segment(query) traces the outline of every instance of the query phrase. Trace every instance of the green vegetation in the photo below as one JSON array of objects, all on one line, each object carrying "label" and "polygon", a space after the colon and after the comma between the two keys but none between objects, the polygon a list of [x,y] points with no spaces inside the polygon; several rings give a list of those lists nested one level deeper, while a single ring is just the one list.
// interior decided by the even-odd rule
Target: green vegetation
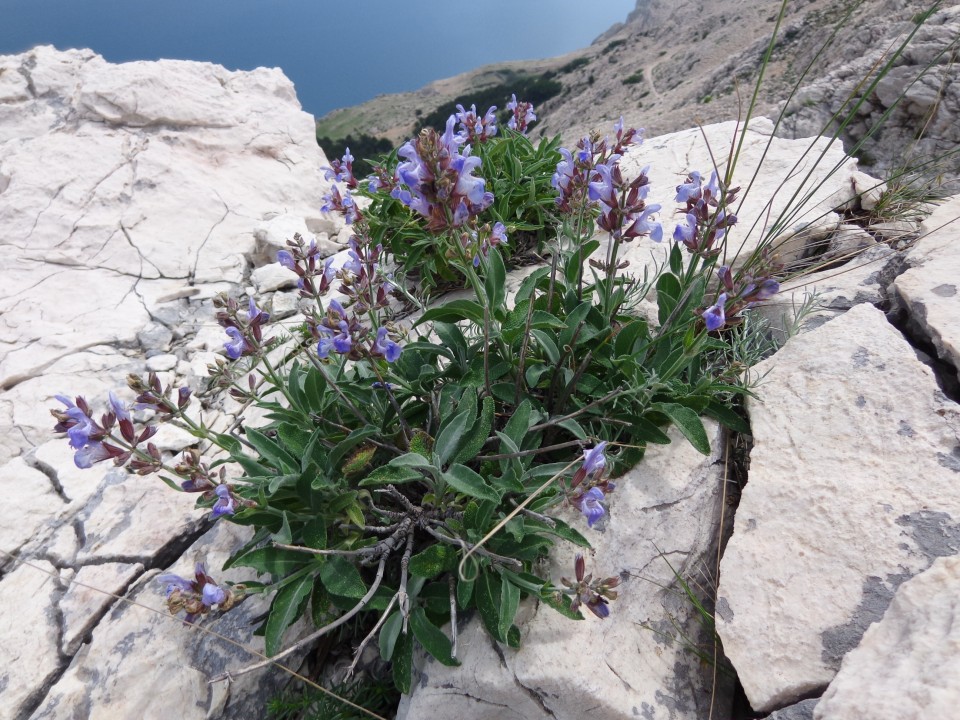
[{"label": "green vegetation", "polygon": [[622,84],[629,85],[637,84],[644,81],[644,71],[641,69],[628,76],[622,80]]},{"label": "green vegetation", "polygon": [[580,57],[571,61],[560,67],[556,72],[560,74],[568,74],[589,64],[591,59],[587,57]]}]

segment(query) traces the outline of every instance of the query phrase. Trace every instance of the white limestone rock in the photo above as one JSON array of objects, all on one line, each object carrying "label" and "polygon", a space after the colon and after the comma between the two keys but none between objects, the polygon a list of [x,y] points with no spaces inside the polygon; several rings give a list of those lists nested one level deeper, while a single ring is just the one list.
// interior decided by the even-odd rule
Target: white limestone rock
[{"label": "white limestone rock", "polygon": [[931,567],[900,586],[882,619],[867,630],[858,646],[845,657],[838,673],[817,706],[813,717],[818,720],[918,720],[955,717],[960,699],[960,675],[957,671],[957,660],[960,656],[960,556],[938,558]]},{"label": "white limestone rock", "polygon": [[814,307],[806,316],[799,318],[799,331],[804,332],[815,329],[827,321],[862,303],[880,304],[885,298],[885,290],[900,264],[900,254],[883,243],[874,243],[871,247],[860,253],[841,266],[806,275],[784,282],[775,298],[758,306],[757,311],[769,320],[773,331],[782,334],[796,323],[798,312],[810,298],[814,298]]},{"label": "white limestone rock", "polygon": [[146,367],[148,371],[160,373],[170,371],[175,369],[179,361],[178,357],[173,354],[162,354],[152,356],[146,360]]},{"label": "white limestone rock", "polygon": [[907,312],[911,325],[917,333],[929,339],[941,359],[951,364],[960,377],[960,280],[960,215],[960,196],[955,196],[941,205],[924,221],[922,236],[907,255],[908,270],[895,279],[894,290],[898,304]]},{"label": "white limestone rock", "polygon": [[[413,694],[402,702],[397,720],[450,716],[465,720],[533,720],[538,718],[611,720],[634,716],[700,720],[708,714],[711,674],[677,636],[678,628],[698,642],[705,641],[691,605],[682,594],[670,565],[689,581],[715,562],[715,545],[722,508],[722,464],[717,464],[722,441],[716,425],[707,425],[713,451],[709,457],[701,456],[674,430],[672,445],[650,447],[643,462],[620,479],[610,499],[610,515],[602,533],[587,529],[583,518],[570,510],[566,519],[586,535],[596,549],[586,571],[605,577],[619,574],[624,583],[607,619],[599,620],[587,612],[584,621],[571,621],[546,606],[525,606],[526,621],[520,624],[524,641],[518,651],[494,644],[476,618],[466,624],[459,637],[461,667],[449,668],[429,660],[422,662],[419,680],[415,677]],[[549,575],[572,577],[575,549],[562,542],[551,554]],[[718,688],[718,717],[726,716],[730,697],[725,686]]]},{"label": "white limestone rock", "polygon": [[870,211],[875,209],[881,197],[887,188],[885,183],[863,172],[858,171],[852,174],[851,179],[855,191],[859,197],[859,206],[865,211]]},{"label": "white limestone rock", "polygon": [[37,695],[51,682],[62,666],[59,651],[60,626],[54,608],[60,593],[56,570],[50,563],[42,560],[31,560],[31,565],[21,564],[14,570],[0,579],[0,605],[4,610],[0,615],[0,684],[3,699],[0,715],[5,718],[17,718],[39,699]]},{"label": "white limestone rock", "polygon": [[7,508],[3,521],[0,525],[0,550],[5,551],[0,556],[0,568],[8,562],[9,557],[6,553],[14,553],[43,529],[55,524],[65,511],[68,504],[57,492],[50,478],[42,472],[30,466],[20,457],[0,465],[0,493]]},{"label": "white limestone rock", "polygon": [[167,545],[173,543],[202,527],[206,520],[194,507],[195,496],[173,491],[155,475],[146,477],[132,476],[122,469],[112,469],[106,473],[95,496],[78,512],[77,519],[83,524],[84,540],[77,557],[79,563],[88,563],[99,560],[133,561],[149,559]]},{"label": "white limestone rock", "polygon": [[[732,184],[746,189],[755,173],[756,178],[748,195],[733,207],[739,220],[728,236],[732,247],[742,247],[738,256],[742,259],[757,247],[762,237],[772,230],[771,223],[784,214],[795,193],[807,198],[789,213],[786,235],[779,229],[778,254],[781,260],[790,261],[802,257],[808,244],[839,224],[839,217],[832,211],[843,207],[856,196],[851,176],[857,171],[856,160],[844,158],[842,149],[837,142],[827,149],[827,138],[788,140],[771,136],[773,127],[767,118],[756,118],[749,125]],[[727,122],[655,137],[629,149],[621,163],[624,178],[635,178],[641,169],[649,165],[650,189],[646,204],[661,204],[660,218],[666,239],[671,237],[676,221],[676,189],[690,171],[698,170],[707,179],[713,166],[708,143],[714,157],[720,160],[722,173],[737,123]],[[651,265],[653,258],[662,263],[669,249],[669,242],[658,244],[642,237],[626,245],[622,256],[632,262],[632,272],[642,272],[642,268]],[[605,252],[605,241],[598,253]]]},{"label": "white limestone rock", "polygon": [[326,161],[315,140],[313,117],[301,110],[290,82],[276,68],[233,73],[213,64],[169,61],[110,64],[91,52],[40,47],[18,56],[0,56],[0,76],[23,76],[35,93],[23,96],[20,82],[3,84],[7,99],[0,114],[0,164],[3,168],[3,201],[0,205],[0,230],[7,248],[0,311],[0,387],[10,387],[41,372],[53,360],[94,344],[129,344],[151,319],[139,288],[144,284],[179,282],[181,286],[238,282],[246,272],[260,221],[280,211],[289,216],[313,217],[329,184],[321,173]]},{"label": "white limestone rock", "polygon": [[936,557],[960,552],[960,455],[960,409],[940,392],[932,374],[879,310],[863,303],[813,331],[791,339],[775,356],[757,366],[757,372],[769,372],[748,405],[754,439],[749,476],[737,513],[734,532],[722,559],[717,606],[717,630],[755,710],[769,711],[824,688],[834,676],[844,655],[858,644],[865,628],[882,616],[898,584],[929,567]]},{"label": "white limestone rock", "polygon": [[[206,720],[211,717],[261,717],[266,701],[277,693],[286,676],[280,670],[268,669],[242,676],[230,683],[208,684],[208,679],[224,671],[236,669],[259,659],[235,646],[195,630],[168,615],[163,605],[164,585],[156,580],[157,573],[149,573],[125,596],[146,607],[118,602],[92,631],[90,644],[84,644],[31,717],[35,720],[73,719],[78,708],[83,708],[90,720],[112,720],[116,718],[177,718],[181,720]],[[185,577],[192,576],[194,563],[201,560],[217,582],[251,579],[254,573],[246,568],[220,572],[224,560],[250,536],[246,529],[222,522],[191,546],[169,571]],[[269,601],[255,595],[228,612],[202,621],[203,626],[263,653],[263,639],[252,635],[257,617],[268,609]],[[304,628],[296,626],[289,631],[295,639]]]},{"label": "white limestone rock", "polygon": [[62,650],[65,655],[71,656],[75,654],[84,638],[115,602],[113,595],[122,595],[131,582],[144,571],[144,565],[137,563],[106,563],[81,567],[70,580],[59,604],[63,625]]},{"label": "white limestone rock", "polygon": [[251,277],[257,293],[266,293],[296,286],[298,278],[295,272],[277,263],[271,263],[254,269]]},{"label": "white limestone rock", "polygon": [[331,235],[335,238],[344,224],[341,218],[304,217],[300,215],[281,214],[260,223],[255,232],[259,253],[257,259],[261,262],[273,262],[279,250],[288,249],[287,240],[293,240],[295,235],[299,234],[307,245],[315,241],[322,257],[326,257],[335,253],[342,249],[341,245],[331,239]]},{"label": "white limestone rock", "polygon": [[301,298],[298,290],[291,292],[277,292],[272,296],[270,308],[271,319],[279,321],[295,315],[299,312],[299,307]]}]

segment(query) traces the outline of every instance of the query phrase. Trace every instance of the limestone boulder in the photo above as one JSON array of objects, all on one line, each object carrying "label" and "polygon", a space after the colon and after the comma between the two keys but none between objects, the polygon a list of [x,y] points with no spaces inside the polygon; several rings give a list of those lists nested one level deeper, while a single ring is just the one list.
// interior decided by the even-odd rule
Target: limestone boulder
[{"label": "limestone boulder", "polygon": [[[176,324],[178,313],[156,314],[156,306],[177,302],[177,291],[193,292],[196,286],[241,282],[249,271],[261,224],[280,213],[286,218],[318,218],[322,195],[329,187],[321,169],[327,162],[314,138],[313,118],[299,107],[292,84],[275,68],[233,73],[217,65],[167,60],[114,65],[88,50],[58,51],[51,47],[39,47],[21,55],[0,57],[0,169],[0,229],[6,249],[3,292],[0,304],[0,388],[7,390],[38,375],[59,360],[95,345],[134,346],[138,337],[165,351],[171,327],[151,334],[152,322]],[[7,436],[15,419],[0,414],[0,435]],[[27,447],[21,440],[11,450]]]},{"label": "limestone boulder", "polygon": [[[853,179],[868,177],[857,170],[857,160],[845,156],[839,143],[830,144],[827,138],[789,140],[773,136],[773,123],[766,118],[756,118],[744,129],[734,122],[720,123],[655,137],[629,149],[621,164],[624,178],[632,179],[649,166],[650,187],[647,204],[659,204],[662,208],[659,214],[665,240],[659,244],[647,238],[636,239],[622,248],[621,256],[632,263],[630,271],[642,274],[642,268],[664,263],[677,219],[676,189],[691,171],[698,171],[707,181],[714,166],[714,158],[719,159],[718,171],[723,176],[731,146],[744,140],[731,185],[742,187],[739,199],[731,208],[739,220],[729,235],[729,247],[738,249],[736,261],[741,263],[764,241],[773,241],[772,248],[782,262],[788,263],[803,257],[825,237],[831,235],[841,222],[835,210],[845,207],[858,198]],[[597,254],[606,253],[606,239]]]},{"label": "limestone boulder", "polygon": [[906,258],[907,270],[896,278],[893,291],[899,306],[905,311],[912,331],[932,345],[940,359],[952,366],[960,380],[960,220],[960,196],[956,196],[938,206],[924,222],[921,236]]},{"label": "limestone boulder", "polygon": [[845,657],[838,673],[817,706],[813,716],[817,720],[915,720],[952,717],[956,712],[960,689],[960,675],[955,671],[960,646],[960,556],[938,558],[930,568],[899,586],[883,618],[867,630],[858,647]]},{"label": "limestone boulder", "polygon": [[778,353],[755,369],[769,372],[748,405],[754,439],[749,476],[721,565],[716,615],[718,632],[754,709],[767,712],[822,691],[834,677],[845,654],[857,646],[866,628],[882,617],[898,586],[942,557],[960,552],[960,456],[960,408],[941,393],[931,371],[902,336],[873,305],[861,304],[816,329],[791,339]]},{"label": "limestone boulder", "polygon": [[[695,587],[709,585],[716,559],[716,546],[724,504],[721,453],[724,438],[714,424],[709,427],[712,455],[703,457],[674,431],[672,445],[650,448],[643,462],[618,481],[616,491],[610,495],[610,517],[600,532],[588,529],[581,515],[565,518],[590,538],[595,550],[588,559],[588,571],[604,577],[619,575],[623,582],[608,618],[601,620],[588,613],[583,621],[571,621],[548,607],[531,604],[522,609],[523,644],[516,650],[495,644],[475,617],[463,626],[459,639],[461,667],[450,668],[422,658],[412,693],[402,701],[397,718],[456,717],[462,720],[611,719],[624,717],[698,719],[708,716],[714,679],[711,669],[700,662],[695,650],[711,654],[714,648],[676,577]],[[556,580],[573,574],[574,549],[561,544],[551,555],[548,572]],[[715,711],[725,717],[732,697],[728,682],[719,673]]]}]

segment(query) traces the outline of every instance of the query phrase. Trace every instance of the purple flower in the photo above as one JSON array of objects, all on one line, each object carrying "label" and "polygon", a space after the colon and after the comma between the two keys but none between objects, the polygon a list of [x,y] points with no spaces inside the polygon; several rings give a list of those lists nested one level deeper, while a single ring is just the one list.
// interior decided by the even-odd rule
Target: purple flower
[{"label": "purple flower", "polygon": [[395,362],[400,356],[402,349],[399,344],[389,339],[387,328],[382,326],[378,329],[374,347],[375,354],[381,355],[389,362]]},{"label": "purple flower", "polygon": [[523,133],[526,131],[529,124],[537,120],[533,105],[531,103],[523,101],[518,102],[516,98],[515,94],[511,94],[511,100],[505,108],[511,112],[511,116],[507,124],[508,128]]},{"label": "purple flower", "polygon": [[662,241],[663,233],[661,224],[651,219],[652,215],[661,209],[660,204],[654,204],[646,207],[641,214],[637,216],[633,222],[624,233],[624,237],[633,237],[648,234],[652,240],[658,243]]},{"label": "purple flower", "polygon": [[157,578],[161,583],[166,583],[166,604],[172,615],[182,611],[186,612],[185,621],[190,624],[199,616],[207,613],[216,605],[222,611],[228,610],[238,601],[234,591],[221,588],[206,572],[203,563],[196,563],[194,579],[187,579],[172,573],[161,574]]},{"label": "purple flower", "polygon": [[684,183],[676,188],[677,194],[674,200],[679,203],[695,202],[699,200],[701,196],[702,175],[696,171],[692,171]]},{"label": "purple flower", "polygon": [[582,497],[580,501],[580,511],[586,516],[589,528],[591,527],[606,514],[606,509],[600,504],[604,497],[604,493],[598,488],[595,487],[588,490]]},{"label": "purple flower", "polygon": [[[157,576],[156,580],[162,583],[167,583],[166,594],[169,597],[175,590],[179,590],[183,592],[189,592],[193,590],[194,581],[189,580],[173,573],[167,573]],[[204,569],[202,563],[197,563],[197,574],[204,574]]]},{"label": "purple flower", "polygon": [[110,458],[111,454],[105,445],[101,442],[90,442],[77,451],[74,456],[74,461],[76,466],[81,469],[87,469],[96,463]]},{"label": "purple flower", "polygon": [[716,331],[725,325],[725,307],[727,299],[727,293],[721,293],[715,304],[704,310],[702,315],[708,331]]},{"label": "purple flower", "polygon": [[251,325],[255,323],[262,324],[269,321],[270,315],[264,312],[257,307],[253,298],[251,296],[248,300],[248,321]]},{"label": "purple flower", "polygon": [[70,447],[79,450],[90,443],[90,435],[97,432],[98,428],[87,414],[65,395],[56,395],[55,398],[67,407],[63,414],[75,422],[67,431]]},{"label": "purple flower", "polygon": [[221,484],[216,487],[214,491],[218,498],[212,508],[212,513],[213,517],[219,517],[225,514],[234,515],[237,503],[232,494],[228,485]]},{"label": "purple flower", "polygon": [[226,333],[233,341],[224,343],[226,354],[230,359],[235,360],[240,358],[247,346],[247,342],[238,328],[230,326],[224,329]]},{"label": "purple flower", "polygon": [[583,469],[587,475],[592,475],[604,469],[606,464],[605,451],[607,445],[607,441],[601,441],[595,446],[584,453],[583,458]]},{"label": "purple flower", "polygon": [[113,391],[110,391],[108,395],[111,407],[118,420],[132,421],[130,415],[125,405],[118,398]]},{"label": "purple flower", "polygon": [[754,299],[759,300],[766,300],[778,293],[780,287],[778,282],[770,277],[761,282],[754,294]]},{"label": "purple flower", "polygon": [[284,267],[292,271],[295,271],[296,265],[293,255],[287,250],[280,250],[277,254],[277,262]]},{"label": "purple flower", "polygon": [[697,217],[691,213],[686,213],[682,222],[677,224],[673,236],[674,240],[681,242],[690,248],[695,247],[697,243]]},{"label": "purple flower", "polygon": [[205,606],[210,607],[224,603],[227,599],[227,593],[223,588],[211,583],[205,583],[201,593],[202,602]]}]

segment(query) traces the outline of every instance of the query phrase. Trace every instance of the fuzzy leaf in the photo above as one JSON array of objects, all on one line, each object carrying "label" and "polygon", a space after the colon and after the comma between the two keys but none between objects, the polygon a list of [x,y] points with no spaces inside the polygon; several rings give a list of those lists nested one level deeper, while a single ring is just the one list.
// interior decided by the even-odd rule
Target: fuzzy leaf
[{"label": "fuzzy leaf", "polygon": [[449,468],[448,472],[443,475],[443,479],[456,491],[482,500],[487,500],[496,503],[500,501],[500,495],[496,490],[487,484],[479,474],[464,465],[454,464]]},{"label": "fuzzy leaf", "polygon": [[271,607],[266,624],[265,637],[265,653],[271,657],[277,653],[281,647],[283,635],[287,629],[303,612],[306,606],[306,600],[310,593],[313,585],[313,576],[305,574],[298,579],[284,586],[277,592]]},{"label": "fuzzy leaf", "polygon": [[457,666],[461,663],[451,656],[452,648],[450,639],[428,619],[422,607],[415,607],[411,613],[410,618],[410,626],[414,635],[427,652],[442,664],[449,666]]},{"label": "fuzzy leaf", "polygon": [[395,647],[401,631],[403,617],[399,611],[394,611],[387,619],[381,627],[378,640],[381,656],[383,660],[389,662],[393,655]]},{"label": "fuzzy leaf", "polygon": [[388,464],[375,469],[362,480],[358,483],[360,487],[376,486],[390,484],[399,484],[424,479],[423,474],[413,468],[407,467],[400,467]]},{"label": "fuzzy leaf", "polygon": [[699,452],[705,455],[710,455],[710,444],[704,427],[697,413],[689,408],[675,403],[661,403],[654,406],[654,409],[658,410],[668,416],[675,424],[681,432]]},{"label": "fuzzy leaf", "polygon": [[367,590],[358,570],[349,560],[340,556],[331,556],[320,570],[320,576],[326,588],[331,594],[349,598],[358,599],[364,596]]},{"label": "fuzzy leaf", "polygon": [[499,618],[500,620],[501,581],[498,575],[493,571],[489,570],[482,572],[475,585],[474,594],[478,610],[484,625],[491,636],[502,642],[505,638],[500,635]]},{"label": "fuzzy leaf", "polygon": [[450,571],[456,566],[458,553],[454,546],[443,544],[436,544],[430,546],[423,551],[411,557],[409,564],[409,571],[412,575],[427,578],[433,578],[445,571]]}]

